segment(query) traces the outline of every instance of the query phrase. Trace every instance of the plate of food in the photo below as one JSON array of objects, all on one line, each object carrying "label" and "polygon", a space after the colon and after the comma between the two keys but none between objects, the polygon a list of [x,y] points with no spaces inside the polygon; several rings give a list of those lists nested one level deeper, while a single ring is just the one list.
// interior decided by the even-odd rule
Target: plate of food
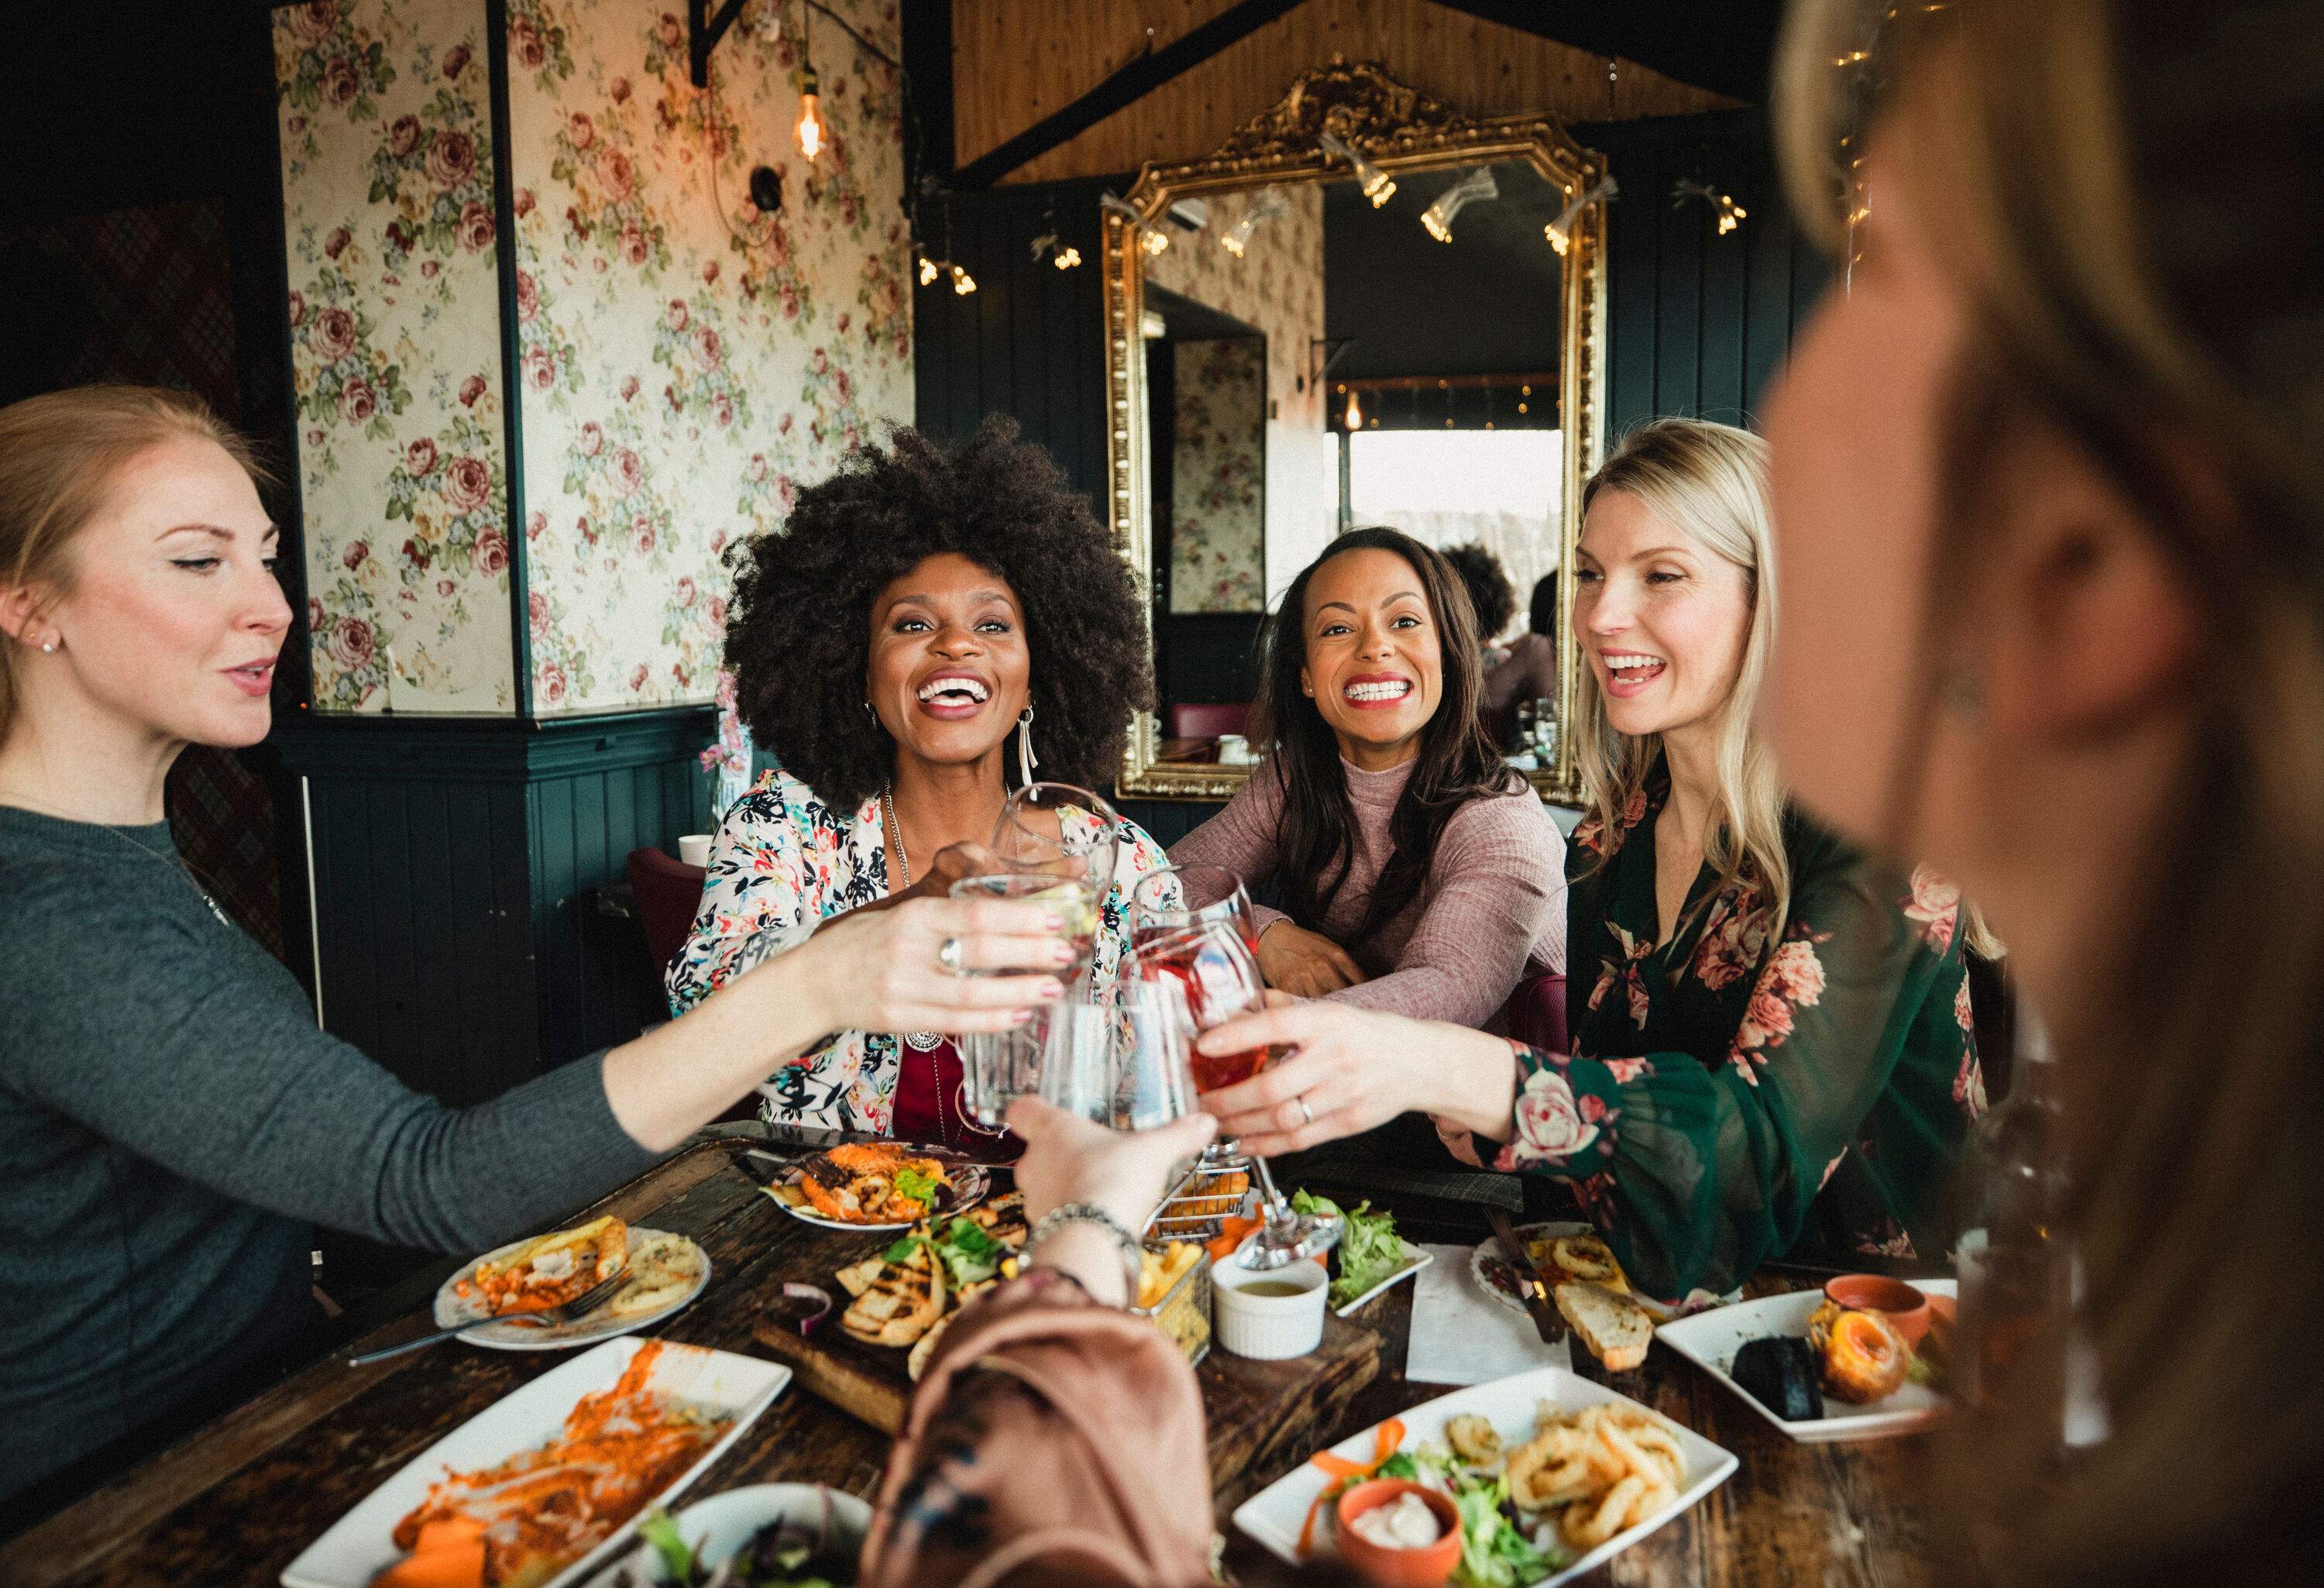
[{"label": "plate of food", "polygon": [[[1712,1375],[1795,1441],[1819,1443],[1885,1437],[1915,1431],[1943,1415],[1950,1404],[1941,1389],[1944,1348],[1950,1343],[1950,1331],[1933,1328],[1915,1353],[1879,1312],[1843,1308],[1819,1291],[1809,1290],[1738,1303],[1663,1325],[1657,1332],[1664,1343]],[[1949,1303],[1958,1295],[1954,1279],[1913,1280],[1913,1288]]]},{"label": "plate of food", "polygon": [[[1562,1368],[1551,1366],[1455,1391],[1340,1443],[1244,1503],[1232,1516],[1238,1528],[1292,1565],[1340,1553],[1334,1502],[1344,1491],[1375,1478],[1399,1478],[1451,1498],[1462,1522],[1461,1560],[1450,1580],[1459,1588],[1546,1588],[1591,1570],[1696,1504],[1738,1468],[1736,1456],[1633,1400]],[[1438,1535],[1401,1537],[1406,1547],[1425,1548]]]},{"label": "plate of food", "polygon": [[856,1579],[858,1559],[873,1516],[869,1503],[855,1496],[821,1485],[771,1482],[730,1490],[675,1513],[649,1511],[638,1526],[639,1542],[628,1556],[593,1579],[589,1588],[661,1588],[668,1583],[698,1588],[797,1588],[811,1583],[845,1588]]},{"label": "plate of food", "polygon": [[917,1381],[945,1325],[963,1304],[1015,1273],[1016,1257],[1029,1234],[1020,1193],[1012,1190],[961,1214],[930,1220],[871,1257],[839,1271],[838,1280],[850,1299],[838,1325],[846,1336],[864,1343],[906,1350],[908,1374]]},{"label": "plate of food", "polygon": [[[604,1217],[577,1227],[506,1245],[484,1255],[444,1283],[436,1295],[433,1309],[438,1326],[447,1328],[472,1320],[458,1338],[488,1348],[523,1351],[561,1350],[620,1335],[659,1321],[688,1305],[706,1287],[713,1265],[701,1247],[685,1235],[628,1224],[617,1218]],[[562,1305],[621,1271],[629,1278],[609,1298],[570,1324],[553,1326],[505,1320]]]},{"label": "plate of food", "polygon": [[[1591,1225],[1570,1222],[1553,1222],[1516,1227],[1512,1232],[1526,1247],[1526,1256],[1537,1264],[1559,1311],[1579,1341],[1609,1371],[1628,1371],[1642,1364],[1657,1321],[1673,1315],[1670,1308],[1635,1291],[1617,1258]],[[1471,1252],[1472,1272],[1487,1294],[1516,1312],[1525,1314],[1519,1262],[1505,1252],[1498,1238],[1488,1238]]]},{"label": "plate of food", "polygon": [[980,1164],[938,1150],[899,1142],[867,1142],[836,1146],[788,1166],[765,1190],[794,1217],[828,1228],[908,1230],[927,1218],[963,1213],[987,1196],[991,1186],[989,1171]]},{"label": "plate of food", "polygon": [[607,1341],[533,1379],[455,1429],[397,1471],[286,1567],[280,1580],[290,1588],[412,1588],[449,1582],[481,1582],[500,1588],[560,1588],[582,1580],[621,1549],[645,1509],[666,1501],[698,1478],[778,1397],[792,1375],[785,1366],[724,1352],[629,1336]]}]

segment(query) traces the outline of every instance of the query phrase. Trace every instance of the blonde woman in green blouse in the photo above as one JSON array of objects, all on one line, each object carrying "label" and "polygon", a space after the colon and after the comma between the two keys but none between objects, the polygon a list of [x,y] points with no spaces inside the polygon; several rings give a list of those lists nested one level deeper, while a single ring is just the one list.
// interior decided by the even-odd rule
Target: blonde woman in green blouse
[{"label": "blonde woman in green blouse", "polygon": [[1697,420],[1661,420],[1632,432],[1589,484],[1577,565],[1573,637],[1589,661],[1575,730],[1591,806],[1569,851],[1569,1054],[1547,1053],[1467,1029],[1311,1004],[1281,1005],[1206,1037],[1204,1047],[1229,1052],[1267,1040],[1300,1050],[1274,1071],[1204,1099],[1230,1134],[1261,1154],[1296,1150],[1416,1110],[1434,1115],[1454,1152],[1496,1168],[1564,1180],[1646,1289],[1668,1298],[1736,1286],[1764,1260],[1796,1251],[1942,1258],[1941,1195],[1955,1150],[1986,1100],[1971,1031],[1958,891],[1923,870],[1909,876],[1871,858],[1790,807],[1750,720],[1775,623],[1763,443],[1744,430]]}]

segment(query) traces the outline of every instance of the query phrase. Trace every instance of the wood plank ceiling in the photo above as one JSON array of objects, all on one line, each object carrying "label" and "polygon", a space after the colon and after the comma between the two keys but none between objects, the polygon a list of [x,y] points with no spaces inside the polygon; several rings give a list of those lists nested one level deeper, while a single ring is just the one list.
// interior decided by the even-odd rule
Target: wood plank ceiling
[{"label": "wood plank ceiling", "polygon": [[[1197,158],[1220,143],[1236,125],[1276,102],[1294,78],[1335,53],[1382,62],[1390,73],[1473,115],[1489,116],[1548,111],[1572,121],[1606,121],[1730,108],[1738,102],[1623,60],[1586,51],[1424,0],[1306,0],[1286,14],[1001,180],[1015,184],[1131,171],[1147,162]],[[1235,0],[953,0],[954,157],[964,165],[1077,98],[1125,65],[1230,9]]]}]

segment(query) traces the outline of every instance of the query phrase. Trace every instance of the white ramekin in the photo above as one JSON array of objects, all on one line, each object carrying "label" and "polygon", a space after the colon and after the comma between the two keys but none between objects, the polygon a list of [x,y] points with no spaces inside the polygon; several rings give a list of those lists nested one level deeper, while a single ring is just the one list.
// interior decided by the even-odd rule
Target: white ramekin
[{"label": "white ramekin", "polygon": [[[1248,1269],[1231,1259],[1213,1266],[1213,1318],[1217,1342],[1225,1351],[1249,1358],[1269,1360],[1299,1357],[1319,1347],[1323,1333],[1328,1277],[1323,1265],[1307,1260],[1270,1270]],[[1301,1295],[1289,1297],[1262,1297],[1247,1294],[1243,1286],[1271,1281],[1303,1285]]]}]

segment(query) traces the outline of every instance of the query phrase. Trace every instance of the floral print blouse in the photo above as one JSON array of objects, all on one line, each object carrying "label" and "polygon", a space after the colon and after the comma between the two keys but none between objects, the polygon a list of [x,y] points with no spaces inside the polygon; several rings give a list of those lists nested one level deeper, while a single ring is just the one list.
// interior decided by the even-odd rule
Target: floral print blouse
[{"label": "floral print blouse", "polygon": [[[688,939],[669,970],[667,986],[673,1015],[681,1015],[734,975],[803,941],[822,921],[882,899],[890,891],[880,799],[875,796],[851,808],[834,808],[788,772],[769,771],[728,810],[713,844],[700,907]],[[794,1061],[761,1086],[762,1116],[781,1122],[886,1133],[890,1130],[903,1039],[894,1034],[846,1030]],[[1132,822],[1120,820],[1114,882],[1104,900],[1093,965],[1101,983],[1113,975],[1128,936],[1127,900],[1139,877],[1168,863],[1161,847]],[[1088,814],[1069,808],[1061,814],[1068,823],[1094,821]]]},{"label": "floral print blouse", "polygon": [[1494,1165],[1565,1179],[1645,1290],[1668,1299],[1733,1288],[1764,1261],[1804,1247],[1842,1261],[1851,1252],[1939,1258],[1947,1244],[1941,1206],[1957,1150],[1986,1103],[1959,931],[1959,891],[1923,867],[1906,878],[1791,810],[1785,818],[1793,900],[1780,943],[1767,941],[1769,925],[1748,882],[1723,886],[1707,864],[1693,883],[1671,940],[1659,947],[1653,821],[1668,795],[1667,775],[1660,765],[1609,834],[1590,818],[1575,829],[1570,858],[1569,1057],[1520,1046],[1514,1133]]}]

